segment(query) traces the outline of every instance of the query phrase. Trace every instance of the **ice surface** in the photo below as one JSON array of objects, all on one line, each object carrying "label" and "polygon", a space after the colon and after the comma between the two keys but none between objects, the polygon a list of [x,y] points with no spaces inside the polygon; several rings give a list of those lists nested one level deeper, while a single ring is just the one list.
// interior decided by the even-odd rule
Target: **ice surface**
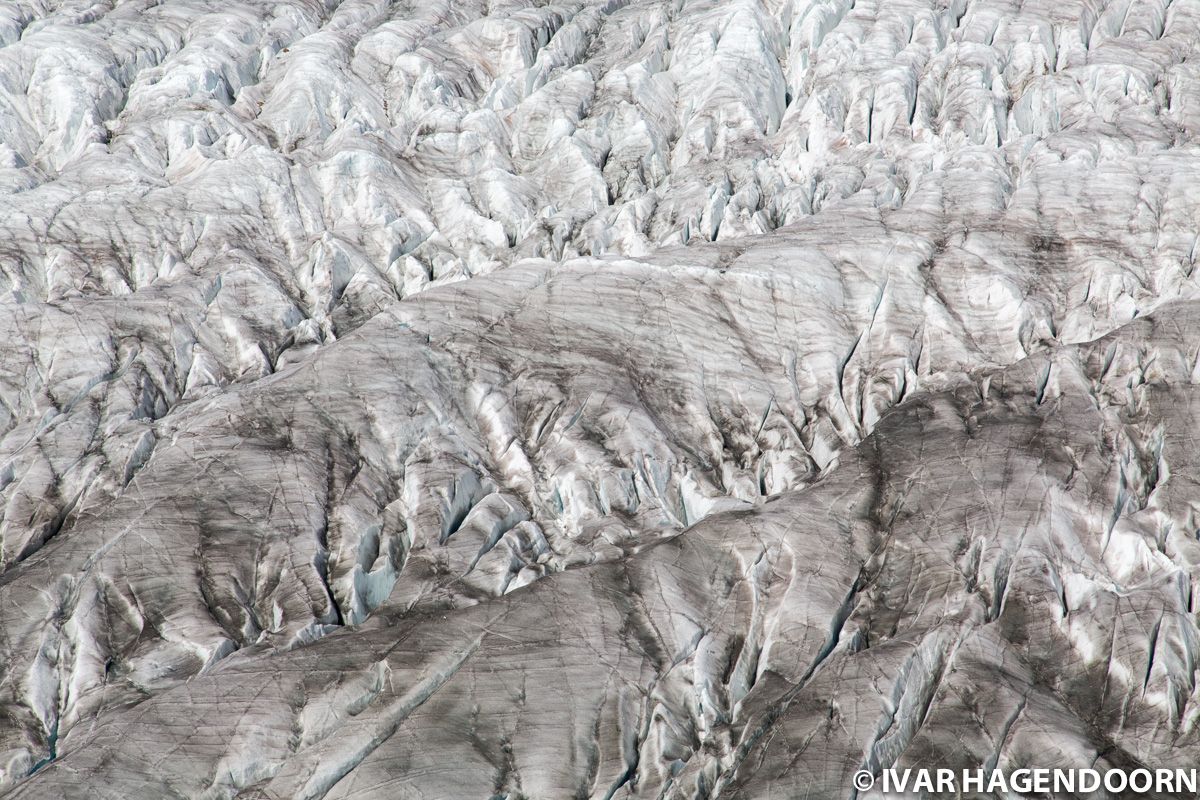
[{"label": "ice surface", "polygon": [[1200,6],[1189,0],[643,0],[555,3],[355,0],[58,2],[7,0],[0,14],[0,792],[11,798],[701,798],[852,797],[855,770],[902,766],[1192,766],[1200,756],[1195,583],[1200,574],[1200,301],[1194,269],[1200,249]]}]

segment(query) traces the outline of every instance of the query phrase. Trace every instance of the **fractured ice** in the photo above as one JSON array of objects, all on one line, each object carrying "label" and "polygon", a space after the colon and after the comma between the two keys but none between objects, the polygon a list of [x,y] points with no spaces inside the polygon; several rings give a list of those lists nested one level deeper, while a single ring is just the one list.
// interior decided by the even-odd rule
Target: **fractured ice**
[{"label": "fractured ice", "polygon": [[1190,768],[1200,757],[1196,581],[1200,574],[1200,294],[1200,5],[1192,0],[286,0],[6,0],[0,7],[0,796],[25,799],[850,798],[860,768]]}]

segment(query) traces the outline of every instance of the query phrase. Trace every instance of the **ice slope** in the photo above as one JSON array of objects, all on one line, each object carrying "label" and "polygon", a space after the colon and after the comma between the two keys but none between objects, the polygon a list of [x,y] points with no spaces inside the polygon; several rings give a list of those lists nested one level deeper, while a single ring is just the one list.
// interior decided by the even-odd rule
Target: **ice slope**
[{"label": "ice slope", "polygon": [[853,771],[890,765],[1177,765],[1196,761],[1195,482],[1191,421],[1199,344],[1196,292],[1200,6],[1193,2],[951,2],[267,3],[7,3],[0,11],[0,783],[11,797],[739,797],[850,796]]},{"label": "ice slope", "polygon": [[[1171,305],[1092,344],[1055,349],[948,391],[918,394],[884,417],[862,444],[843,452],[840,466],[803,491],[785,492],[758,506],[718,512],[662,542],[567,567],[517,592],[455,609],[394,595],[366,622],[299,647],[268,636],[192,678],[70,724],[55,761],[12,790],[12,798],[172,797],[327,798],[421,797],[748,797],[845,796],[854,770],[887,766],[1191,766],[1200,753],[1196,732],[1195,519],[1196,345],[1200,305]],[[455,589],[457,545],[484,540],[480,502],[440,554],[445,583]],[[510,529],[498,549],[513,559],[525,535]]]}]

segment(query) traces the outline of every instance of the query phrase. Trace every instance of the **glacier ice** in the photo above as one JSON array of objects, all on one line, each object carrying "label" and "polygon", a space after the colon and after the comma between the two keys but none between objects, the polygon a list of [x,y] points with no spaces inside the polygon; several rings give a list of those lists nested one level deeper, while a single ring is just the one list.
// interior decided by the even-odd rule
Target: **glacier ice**
[{"label": "glacier ice", "polygon": [[6,0],[0,25],[0,796],[18,798],[706,798],[853,797],[852,773],[895,766],[1179,767],[1200,758],[1195,581],[1200,575],[1200,462],[1193,453],[1200,397],[1200,297],[1194,272],[1200,239],[1200,6],[1189,0],[235,0]]}]

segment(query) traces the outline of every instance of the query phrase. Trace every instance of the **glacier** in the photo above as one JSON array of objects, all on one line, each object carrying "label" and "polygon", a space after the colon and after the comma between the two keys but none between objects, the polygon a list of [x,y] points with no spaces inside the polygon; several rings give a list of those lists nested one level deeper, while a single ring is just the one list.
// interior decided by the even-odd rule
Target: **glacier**
[{"label": "glacier", "polygon": [[24,799],[613,798],[879,798],[852,786],[855,772],[911,767],[1184,768],[1200,760],[1200,636],[1193,592],[1200,568],[1200,292],[1200,2],[1181,0],[5,0],[0,18],[0,796]]}]

